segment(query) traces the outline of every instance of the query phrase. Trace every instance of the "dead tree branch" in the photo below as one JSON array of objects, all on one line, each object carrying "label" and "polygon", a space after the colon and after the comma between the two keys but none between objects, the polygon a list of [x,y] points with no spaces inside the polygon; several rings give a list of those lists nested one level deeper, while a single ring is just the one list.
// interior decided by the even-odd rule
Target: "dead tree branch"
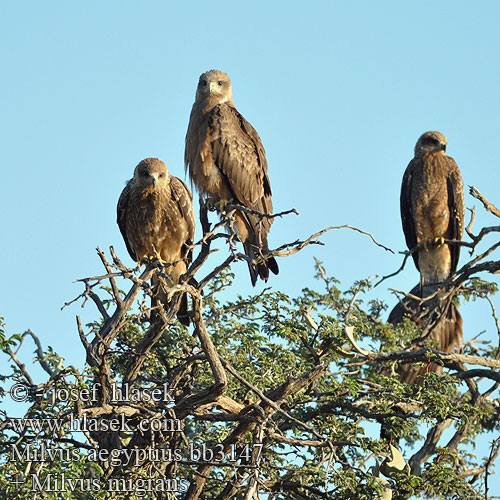
[{"label": "dead tree branch", "polygon": [[496,216],[500,218],[500,210],[493,204],[483,195],[482,195],[478,189],[473,186],[469,186],[469,192],[470,194],[481,202],[486,210]]}]

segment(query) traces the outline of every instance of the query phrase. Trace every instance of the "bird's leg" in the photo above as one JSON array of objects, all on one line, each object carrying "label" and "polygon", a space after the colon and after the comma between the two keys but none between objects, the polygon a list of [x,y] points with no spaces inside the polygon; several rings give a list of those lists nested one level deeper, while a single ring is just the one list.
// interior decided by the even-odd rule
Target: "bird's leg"
[{"label": "bird's leg", "polygon": [[444,241],[445,241],[443,236],[439,236],[432,239],[425,240],[421,243],[423,243],[424,250],[427,252],[431,249],[439,247],[443,245],[444,245]]},{"label": "bird's leg", "polygon": [[226,215],[226,208],[231,202],[231,200],[220,200],[214,204],[218,212],[222,215]]},{"label": "bird's leg", "polygon": [[141,257],[138,262],[138,266],[142,265],[143,264],[147,265],[152,264],[155,260],[162,264],[162,265],[167,263],[167,262],[163,260],[159,252],[155,249],[153,254],[146,254]]},{"label": "bird's leg", "polygon": [[208,210],[209,211],[213,212],[217,210],[215,198],[206,198],[205,203]]},{"label": "bird's leg", "polygon": [[166,264],[166,261],[163,260],[159,252],[155,249],[154,250],[154,256],[151,257],[151,260],[157,260],[161,265]]},{"label": "bird's leg", "polygon": [[138,267],[139,267],[144,264],[144,265],[148,265],[150,261],[150,257],[146,254],[144,254],[138,261]]},{"label": "bird's leg", "polygon": [[206,206],[209,211],[216,211],[222,215],[226,215],[226,209],[227,205],[231,204],[232,200],[227,200],[223,199],[218,201],[217,202],[215,198],[207,198],[205,201]]}]

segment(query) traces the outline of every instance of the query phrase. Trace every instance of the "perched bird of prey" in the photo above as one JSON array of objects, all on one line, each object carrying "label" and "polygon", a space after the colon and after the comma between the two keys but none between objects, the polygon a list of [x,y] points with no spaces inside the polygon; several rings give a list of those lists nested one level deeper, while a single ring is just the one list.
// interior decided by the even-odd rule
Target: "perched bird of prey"
[{"label": "perched bird of prey", "polygon": [[[463,338],[463,321],[456,305],[452,303],[448,304],[441,300],[441,293],[433,293],[437,290],[434,285],[424,287],[422,295],[426,298],[420,299],[421,289],[420,284],[412,289],[409,295],[405,296],[393,309],[389,315],[388,322],[394,325],[401,323],[406,316],[418,326],[430,328],[428,339],[436,341],[437,349],[446,353],[451,353],[459,349]],[[428,372],[442,373],[442,366],[432,363],[427,366],[419,366],[412,362],[399,365],[398,372],[400,381],[410,384],[418,383],[418,378]],[[423,348],[423,345],[415,345],[416,350]]]},{"label": "perched bird of prey", "polygon": [[[165,268],[165,272],[172,280],[174,284],[178,283],[180,276],[186,272],[187,267],[191,261],[191,252],[188,247],[193,243],[195,224],[191,192],[183,181],[176,177],[170,175],[165,164],[160,159],[148,158],[139,163],[135,169],[133,178],[128,182],[119,199],[117,209],[117,222],[130,255],[137,262],[147,259],[158,259],[165,263],[176,264]],[[189,322],[187,307],[187,297],[184,293],[178,313],[178,320],[187,326]],[[159,302],[167,305],[165,292],[161,289],[153,303],[153,308]]]},{"label": "perched bird of prey", "polygon": [[[228,74],[213,69],[200,76],[186,137],[185,158],[185,166],[191,180],[202,196],[206,198],[222,212],[229,202],[266,214],[272,214],[271,188],[267,170],[267,163],[264,148],[257,132],[237,110],[233,104],[231,83]],[[270,269],[275,275],[280,270],[273,256],[256,264],[255,259],[264,257],[268,247],[267,237],[272,223],[272,219],[237,211],[235,215],[236,227],[239,239],[243,242],[245,253],[252,261],[248,263],[252,284],[255,285],[258,276],[266,282],[268,278]]]},{"label": "perched bird of prey", "polygon": [[460,171],[454,159],[445,154],[447,139],[441,132],[430,131],[423,134],[418,140],[415,147],[415,155],[408,165],[403,178],[400,198],[402,223],[407,245],[410,250],[423,242],[424,249],[412,254],[415,264],[421,275],[421,285],[437,284],[448,278],[456,270],[459,258],[460,246],[443,244],[445,240],[461,240],[464,228],[464,191]]}]

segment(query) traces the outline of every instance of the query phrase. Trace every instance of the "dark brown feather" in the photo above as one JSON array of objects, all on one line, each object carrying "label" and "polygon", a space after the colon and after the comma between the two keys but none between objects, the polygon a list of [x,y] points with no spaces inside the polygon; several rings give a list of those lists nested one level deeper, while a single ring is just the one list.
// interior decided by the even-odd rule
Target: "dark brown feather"
[{"label": "dark brown feather", "polygon": [[[463,338],[463,321],[456,305],[442,303],[439,292],[435,298],[424,300],[407,296],[394,307],[389,316],[388,322],[396,326],[407,317],[418,326],[422,327],[432,325],[428,338],[436,342],[438,351],[449,353],[459,349]],[[400,381],[410,384],[417,383],[422,375],[428,372],[442,373],[442,367],[435,363],[431,363],[427,366],[419,366],[412,362],[400,364],[397,371]],[[432,295],[437,289],[433,286],[428,286],[423,289],[423,299]],[[409,294],[419,298],[421,294],[420,285],[416,285]],[[421,349],[424,344],[417,344],[412,348],[416,350]],[[438,321],[443,312],[443,317]]]},{"label": "dark brown feather", "polygon": [[121,194],[118,202],[117,211],[117,222],[128,251],[132,259],[136,260],[135,253],[131,246],[127,236],[126,226],[128,203],[129,203],[130,185],[130,180],[123,190]]},{"label": "dark brown feather", "polygon": [[[463,235],[464,229],[465,211],[464,190],[463,183],[459,168],[453,158],[447,157],[450,166],[447,180],[450,215],[450,228],[448,234],[448,239],[461,240]],[[455,245],[450,247],[451,255],[451,272],[455,272],[458,266],[460,251],[460,245]]]},{"label": "dark brown feather", "polygon": [[[407,246],[410,251],[417,246],[417,241],[411,204],[412,182],[413,164],[414,160],[412,160],[405,171],[402,182],[400,200],[400,205],[402,224],[404,234]],[[413,252],[412,256],[417,270],[419,270],[418,261],[418,254]]]}]

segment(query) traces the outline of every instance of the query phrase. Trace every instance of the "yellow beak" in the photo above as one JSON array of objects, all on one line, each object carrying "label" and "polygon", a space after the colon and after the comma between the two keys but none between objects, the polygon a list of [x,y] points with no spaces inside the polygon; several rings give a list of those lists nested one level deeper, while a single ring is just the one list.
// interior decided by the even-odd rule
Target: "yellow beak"
[{"label": "yellow beak", "polygon": [[154,187],[155,187],[158,180],[156,176],[157,175],[151,174],[150,175],[150,181],[153,186]]},{"label": "yellow beak", "polygon": [[216,92],[219,87],[217,83],[218,82],[210,82],[209,85],[209,89],[210,93],[212,93]]}]

